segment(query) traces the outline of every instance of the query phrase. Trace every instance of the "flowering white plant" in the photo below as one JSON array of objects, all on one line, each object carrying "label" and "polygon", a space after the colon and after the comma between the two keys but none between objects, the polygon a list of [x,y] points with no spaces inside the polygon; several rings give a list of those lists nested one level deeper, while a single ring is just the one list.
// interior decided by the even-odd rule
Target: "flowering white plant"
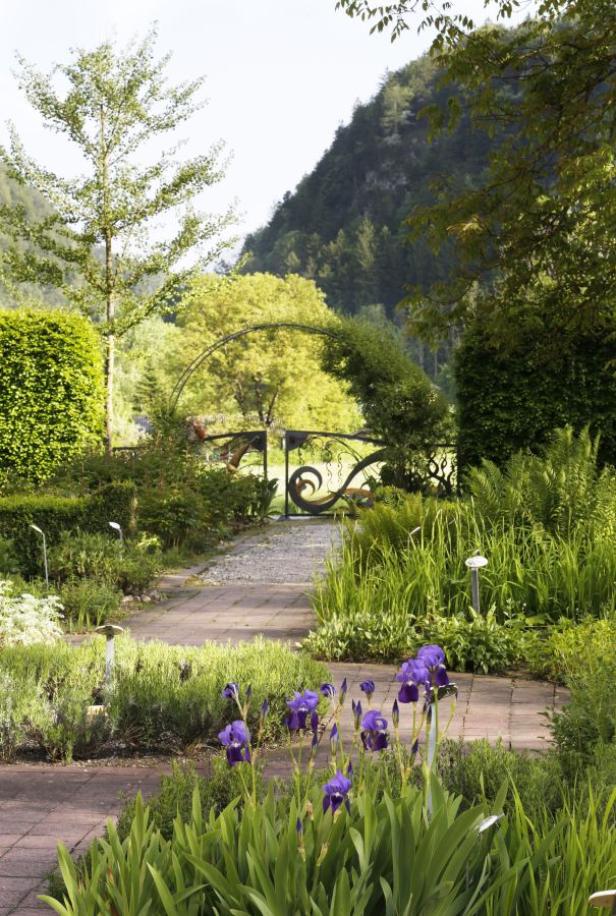
[{"label": "flowering white plant", "polygon": [[11,596],[11,583],[7,580],[0,580],[0,645],[28,645],[39,642],[53,641],[63,635],[60,623],[62,616],[62,604],[57,596],[38,598],[27,593],[17,596]]}]

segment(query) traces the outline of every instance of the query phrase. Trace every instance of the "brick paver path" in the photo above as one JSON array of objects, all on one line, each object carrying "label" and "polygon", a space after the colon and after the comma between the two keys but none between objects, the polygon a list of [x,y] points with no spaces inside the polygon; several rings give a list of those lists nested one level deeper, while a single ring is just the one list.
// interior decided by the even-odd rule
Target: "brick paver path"
[{"label": "brick paver path", "polygon": [[[199,644],[205,640],[238,642],[259,634],[296,643],[314,623],[308,596],[314,573],[321,567],[327,551],[338,542],[338,531],[331,521],[281,522],[265,531],[241,539],[228,553],[208,565],[165,577],[160,586],[170,599],[126,621],[134,638],[180,644]],[[0,915],[33,916],[49,909],[36,901],[36,895],[45,890],[44,877],[56,862],[56,841],[61,840],[75,853],[85,850],[93,837],[101,833],[106,819],[117,814],[121,807],[120,794],[129,795],[139,788],[147,795],[156,789],[161,772],[169,771],[168,764],[148,766],[145,760],[135,766],[74,765],[70,766],[18,765],[0,767]],[[548,684],[505,677],[481,677],[462,673],[454,677],[459,687],[459,699],[448,733],[450,737],[502,739],[506,746],[520,750],[542,750],[549,736],[543,711],[560,707],[565,693]],[[395,666],[338,663],[329,665],[337,685],[346,676],[350,691],[341,721],[347,736],[352,729],[350,697],[360,698],[359,683],[369,677],[377,683],[373,703],[388,716],[396,691]],[[273,751],[269,767],[272,774],[285,771],[288,756]],[[448,715],[449,703],[444,704],[443,715]]]}]

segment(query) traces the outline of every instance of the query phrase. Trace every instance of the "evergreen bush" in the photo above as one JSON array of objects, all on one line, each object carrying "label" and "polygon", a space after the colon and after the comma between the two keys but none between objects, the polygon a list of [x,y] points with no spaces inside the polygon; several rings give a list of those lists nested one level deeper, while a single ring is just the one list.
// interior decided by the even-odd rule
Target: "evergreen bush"
[{"label": "evergreen bush", "polygon": [[58,466],[88,447],[97,445],[102,438],[103,406],[102,362],[99,340],[91,324],[81,316],[58,311],[2,310],[0,314],[0,468],[3,475],[10,474],[28,481],[39,482],[48,478]]}]

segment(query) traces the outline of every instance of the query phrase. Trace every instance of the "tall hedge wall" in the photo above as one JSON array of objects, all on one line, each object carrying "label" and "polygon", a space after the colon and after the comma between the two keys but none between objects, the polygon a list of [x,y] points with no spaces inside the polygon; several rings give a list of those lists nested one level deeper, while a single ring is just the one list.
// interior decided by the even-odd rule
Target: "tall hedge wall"
[{"label": "tall hedge wall", "polygon": [[605,323],[583,332],[569,333],[557,324],[544,319],[543,325],[518,334],[514,348],[501,349],[481,326],[472,326],[466,330],[455,358],[455,373],[459,405],[459,458],[461,468],[477,465],[482,458],[488,458],[500,465],[516,450],[534,447],[544,443],[553,429],[569,424],[578,430],[589,423],[592,434],[601,434],[600,457],[604,463],[616,464],[616,324],[606,328]]},{"label": "tall hedge wall", "polygon": [[0,478],[8,472],[37,483],[50,476],[59,465],[88,446],[101,441],[103,418],[103,383],[102,360],[99,339],[91,324],[84,317],[59,311],[0,310]]}]

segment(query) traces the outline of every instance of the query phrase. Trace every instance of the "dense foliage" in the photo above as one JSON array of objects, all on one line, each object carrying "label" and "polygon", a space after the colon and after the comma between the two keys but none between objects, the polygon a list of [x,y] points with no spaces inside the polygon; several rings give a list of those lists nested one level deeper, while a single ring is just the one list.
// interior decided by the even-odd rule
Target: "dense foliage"
[{"label": "dense foliage", "polygon": [[45,533],[49,548],[58,543],[63,534],[79,531],[105,533],[109,536],[109,521],[116,521],[129,534],[135,527],[135,487],[130,481],[108,482],[91,493],[78,496],[26,493],[19,493],[0,498],[0,537],[11,542],[17,561],[18,570],[25,575],[40,574],[42,566],[42,545],[40,535],[30,527],[34,523]]},{"label": "dense foliage", "polygon": [[9,473],[37,482],[49,477],[61,463],[101,440],[103,411],[102,360],[97,336],[87,321],[79,316],[58,311],[32,311],[0,310],[0,476]]},{"label": "dense foliage", "polygon": [[200,453],[197,443],[189,441],[185,422],[175,415],[165,415],[160,424],[140,448],[117,452],[113,455],[90,455],[64,468],[53,483],[60,490],[79,494],[93,492],[106,485],[116,487],[122,484],[135,488],[138,511],[135,529],[157,536],[164,548],[184,548],[197,551],[210,547],[251,521],[261,521],[267,515],[273,494],[273,486],[256,475],[236,473],[219,464],[208,464]]},{"label": "dense foliage", "polygon": [[[228,429],[273,427],[354,431],[361,425],[360,408],[348,393],[347,386],[323,370],[321,363],[322,336],[300,330],[257,331],[230,343],[210,356],[190,378],[181,400],[184,412],[205,416],[208,424]],[[265,323],[288,322],[318,329],[336,328],[336,317],[325,303],[322,293],[313,282],[298,276],[277,277],[270,274],[252,274],[227,277],[204,275],[196,279],[183,298],[172,362],[175,378],[179,376],[181,369],[210,345],[227,335],[245,328]],[[226,418],[222,424],[215,419],[219,416]]]},{"label": "dense foliage", "polygon": [[[189,262],[190,254],[213,257],[221,250],[220,232],[229,219],[203,215],[189,207],[191,200],[222,177],[217,148],[183,161],[178,158],[178,147],[157,151],[153,162],[136,164],[135,152],[152,148],[153,141],[165,138],[191,117],[200,105],[196,98],[202,79],[171,86],[165,76],[170,57],[155,58],[155,29],[123,50],[107,40],[90,50],[72,49],[71,60],[45,75],[19,57],[19,82],[28,100],[46,126],[60,133],[77,148],[83,164],[83,173],[70,178],[60,177],[27,155],[13,127],[10,149],[0,146],[0,162],[10,180],[37,191],[48,207],[33,214],[12,198],[0,201],[0,221],[8,243],[0,248],[0,278],[18,288],[25,284],[43,284],[56,289],[70,304],[96,320],[104,342],[106,446],[111,447],[116,339],[151,313],[171,311],[194,268]],[[161,237],[159,219],[172,217],[173,231]]]},{"label": "dense foliage", "polygon": [[589,329],[563,328],[560,319],[545,311],[541,318],[519,332],[514,343],[504,346],[493,334],[489,327],[477,321],[468,327],[455,354],[455,374],[458,403],[459,456],[462,467],[474,466],[485,457],[501,464],[517,449],[544,444],[554,428],[569,423],[578,430],[585,426],[600,434],[600,456],[602,461],[616,464],[616,396],[613,381],[613,365],[616,354],[616,325],[611,318]]},{"label": "dense foliage", "polygon": [[368,429],[387,445],[387,467],[382,473],[389,482],[412,489],[419,486],[425,474],[426,456],[433,454],[437,447],[448,443],[452,434],[449,410],[446,400],[416,363],[411,360],[395,336],[368,322],[350,318],[340,320],[335,338],[328,338],[324,345],[323,363],[328,372],[348,384],[350,391],[360,403]]},{"label": "dense foliage", "polygon": [[[284,697],[294,688],[325,679],[326,672],[321,666],[277,643],[256,642],[233,647],[209,644],[193,647],[134,643],[124,636],[118,640],[112,686],[105,686],[105,647],[103,638],[76,647],[62,643],[7,647],[0,654],[0,757],[6,760],[26,750],[53,760],[109,753],[129,753],[154,749],[166,754],[196,743],[208,745],[229,719],[229,706],[220,693],[227,682],[247,678],[259,703],[268,695],[272,711],[265,733],[269,739],[281,736]],[[105,702],[105,715],[90,716],[88,706]]]},{"label": "dense foliage", "polygon": [[[597,470],[597,445],[585,430],[578,438],[568,429],[558,432],[541,457],[521,453],[511,458],[504,471],[487,462],[468,476],[468,497],[455,503],[413,496],[397,499],[394,506],[385,501],[363,514],[359,525],[348,527],[341,554],[331,560],[315,601],[320,628],[310,641],[311,648],[330,658],[398,657],[431,634],[438,637],[454,664],[479,670],[502,670],[529,659],[534,628],[557,622],[561,617],[578,620],[585,616],[616,613],[616,554],[614,536],[616,521],[616,480],[613,469]],[[469,573],[464,560],[478,552],[488,557],[488,564],[481,572],[482,616],[471,612]]]}]

